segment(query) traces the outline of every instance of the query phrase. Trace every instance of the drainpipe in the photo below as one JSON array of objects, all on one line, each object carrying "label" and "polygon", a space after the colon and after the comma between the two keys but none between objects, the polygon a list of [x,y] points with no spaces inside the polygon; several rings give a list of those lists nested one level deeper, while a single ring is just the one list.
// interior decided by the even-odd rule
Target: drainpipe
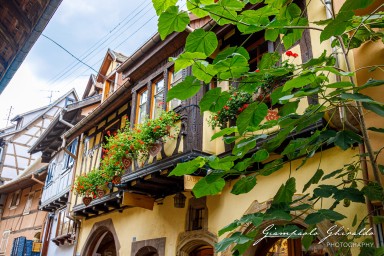
[{"label": "drainpipe", "polygon": [[36,182],[44,186],[45,184],[45,183],[39,180],[35,177],[35,174],[32,174],[31,179]]},{"label": "drainpipe", "polygon": [[74,125],[68,122],[63,119],[63,113],[61,112],[59,116],[59,121],[65,125],[66,125],[71,128],[75,126]]}]

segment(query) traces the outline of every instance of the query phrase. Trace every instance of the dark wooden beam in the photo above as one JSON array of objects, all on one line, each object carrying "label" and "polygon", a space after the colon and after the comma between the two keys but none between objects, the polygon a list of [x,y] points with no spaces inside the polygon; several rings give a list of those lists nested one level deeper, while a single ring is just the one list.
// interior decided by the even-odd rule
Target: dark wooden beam
[{"label": "dark wooden beam", "polygon": [[10,1],[2,1],[2,8],[6,8],[7,9],[20,21],[19,24],[23,26],[26,30],[26,32],[31,32],[32,28],[32,21],[28,19],[26,13],[21,10],[21,6],[18,6],[14,3],[16,2],[12,0]]},{"label": "dark wooden beam", "polygon": [[108,207],[101,204],[99,204],[94,206],[93,205],[92,209],[99,212],[101,211],[104,212],[108,212],[109,210],[109,208]]},{"label": "dark wooden beam", "polygon": [[81,212],[88,214],[97,214],[95,215],[99,214],[99,212],[90,208],[86,208]]}]

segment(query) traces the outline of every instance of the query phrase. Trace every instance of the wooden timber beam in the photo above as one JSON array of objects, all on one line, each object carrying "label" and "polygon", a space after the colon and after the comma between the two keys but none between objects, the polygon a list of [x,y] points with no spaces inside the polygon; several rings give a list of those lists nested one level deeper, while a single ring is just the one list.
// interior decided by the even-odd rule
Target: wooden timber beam
[{"label": "wooden timber beam", "polygon": [[27,17],[25,12],[21,11],[21,7],[20,6],[16,6],[15,1],[4,1],[4,3],[2,3],[2,8],[5,8],[9,10],[9,12],[13,14],[13,16],[17,18],[17,20],[22,21],[18,23],[23,26],[26,30],[27,32],[31,32],[32,28],[32,23]]},{"label": "wooden timber beam", "polygon": [[90,214],[95,214],[95,215],[99,214],[99,212],[95,210],[94,210],[91,208],[85,208],[83,211],[83,213]]}]

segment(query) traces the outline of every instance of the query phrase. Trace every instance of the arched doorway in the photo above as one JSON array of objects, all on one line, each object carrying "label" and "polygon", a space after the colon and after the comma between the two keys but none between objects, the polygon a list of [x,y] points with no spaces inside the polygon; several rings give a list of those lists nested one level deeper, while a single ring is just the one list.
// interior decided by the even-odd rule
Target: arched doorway
[{"label": "arched doorway", "polygon": [[195,248],[190,254],[189,252],[189,256],[213,256],[214,254],[214,250],[212,246],[202,246]]},{"label": "arched doorway", "polygon": [[97,242],[93,252],[92,255],[100,255],[117,256],[116,247],[112,233],[109,231],[105,231],[107,232],[104,232]]},{"label": "arched doorway", "polygon": [[134,255],[137,256],[159,256],[157,249],[153,248],[155,247],[150,246],[146,246],[142,248]]},{"label": "arched doorway", "polygon": [[113,256],[119,256],[120,244],[111,219],[103,221],[94,224],[94,225],[86,240],[81,252],[81,255],[88,256],[100,255]]},{"label": "arched doorway", "polygon": [[178,240],[177,252],[176,256],[212,256],[216,255],[214,252],[214,245],[217,241],[217,237],[212,233],[208,231],[204,230],[199,230],[195,231],[191,231],[185,232],[180,234]]}]

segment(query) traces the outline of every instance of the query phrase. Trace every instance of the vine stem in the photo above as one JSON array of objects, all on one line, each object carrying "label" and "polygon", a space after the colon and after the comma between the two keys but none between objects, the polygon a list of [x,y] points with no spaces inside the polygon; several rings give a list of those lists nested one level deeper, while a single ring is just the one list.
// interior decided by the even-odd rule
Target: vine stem
[{"label": "vine stem", "polygon": [[[378,184],[381,184],[380,179],[378,166],[375,160],[374,153],[371,143],[369,139],[368,133],[363,111],[362,103],[358,101],[356,101],[357,109],[359,114],[359,118],[362,135],[365,146],[367,149],[368,156],[370,160],[370,164],[372,168],[375,180]],[[351,66],[348,57],[348,52],[347,52],[343,41],[341,37],[337,35],[337,40],[339,41],[343,54],[346,65],[347,72],[351,72]],[[352,77],[350,77],[350,82],[356,87],[355,81],[354,81]]]}]

